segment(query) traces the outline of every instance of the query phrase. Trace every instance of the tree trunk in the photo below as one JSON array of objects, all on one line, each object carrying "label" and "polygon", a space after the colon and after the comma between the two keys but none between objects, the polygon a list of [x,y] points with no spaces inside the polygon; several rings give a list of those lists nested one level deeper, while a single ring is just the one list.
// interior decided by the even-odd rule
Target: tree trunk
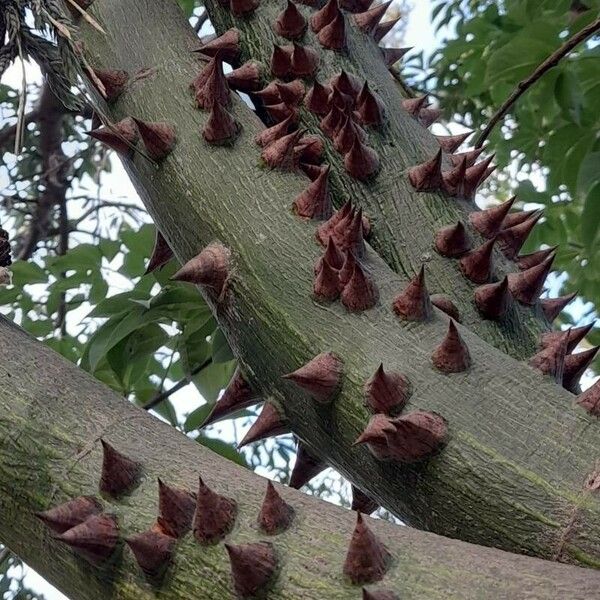
[{"label": "tree trunk", "polygon": [[[326,306],[312,300],[313,265],[322,251],[314,241],[315,223],[299,220],[289,208],[308,181],[298,174],[267,170],[261,164],[253,137],[264,126],[241,101],[234,101],[234,112],[244,131],[233,147],[210,147],[200,136],[209,114],[195,109],[188,87],[201,66],[191,51],[199,43],[174,1],[160,0],[98,0],[92,12],[108,33],[105,37],[82,22],[82,31],[90,61],[95,67],[126,69],[131,74],[146,67],[156,68],[155,74],[132,84],[110,111],[115,120],[128,116],[173,124],[179,137],[174,152],[157,166],[138,155],[127,166],[141,197],[179,259],[186,261],[216,239],[231,249],[233,266],[225,300],[208,298],[248,378],[259,393],[280,407],[296,435],[385,507],[417,527],[477,543],[558,560],[600,567],[600,497],[585,486],[597,468],[600,428],[587,414],[572,405],[575,397],[523,363],[511,358],[466,327],[459,329],[472,354],[472,367],[464,373],[445,375],[432,368],[430,356],[447,331],[447,317],[438,311],[431,322],[405,324],[391,312],[392,298],[406,283],[369,247],[366,262],[381,293],[377,308],[358,314],[348,313],[339,303]],[[401,229],[405,253],[421,252],[436,227],[451,221],[462,203],[408,193],[405,168],[431,155],[433,139],[399,110],[400,96],[370,52],[363,51],[358,33],[350,34],[348,69],[372,73],[396,131],[387,138],[379,154],[402,159],[397,168],[385,161],[375,185],[347,183],[374,207],[388,195],[400,202],[393,213],[406,219]],[[351,446],[370,419],[363,402],[363,386],[380,364],[408,376],[414,391],[408,407],[436,411],[448,420],[451,438],[447,448],[437,457],[416,466],[377,461],[365,448]],[[282,377],[324,351],[333,351],[344,360],[343,391],[331,406],[322,407]],[[516,355],[532,343],[526,327],[505,328],[501,335]],[[465,284],[454,267],[432,256],[436,279],[462,290]],[[271,36],[263,26],[258,37],[248,33],[261,19],[235,22],[254,49]],[[374,219],[375,241],[383,254],[386,245],[377,230],[387,227],[382,211]],[[467,324],[480,332],[493,326],[468,318]],[[264,1],[257,14],[273,14],[278,8]],[[406,259],[404,272],[410,273],[417,263],[416,255]],[[539,329],[535,315],[529,315],[532,330]],[[321,52],[325,66],[329,64],[331,52]]]},{"label": "tree trunk", "polygon": [[[264,536],[255,523],[265,491],[265,480],[217,455],[128,402],[5,319],[0,320],[0,515],[0,540],[73,600],[143,600],[158,597],[167,600],[234,598],[229,564],[223,543],[206,548],[199,545],[189,533],[178,545],[172,566],[159,593],[146,582],[127,547],[104,570],[90,566],[53,536],[34,514],[81,495],[98,495],[98,484],[102,461],[101,438],[129,457],[142,463],[144,475],[140,486],[123,501],[102,500],[105,511],[117,514],[121,538],[148,529],[157,517],[157,480],[195,491],[199,473],[211,488],[236,500],[239,509],[235,527],[226,541],[236,544],[266,540],[274,544],[282,569],[268,598],[291,600],[346,600],[361,597],[360,588],[347,582],[341,571],[355,519],[352,513],[280,485],[277,489],[296,512],[291,528],[278,536]],[[599,572],[518,556],[368,519],[368,526],[383,540],[394,558],[391,568],[379,587],[398,591],[402,598],[485,598],[491,588],[497,598],[563,598],[587,600],[593,597],[600,585]]]}]

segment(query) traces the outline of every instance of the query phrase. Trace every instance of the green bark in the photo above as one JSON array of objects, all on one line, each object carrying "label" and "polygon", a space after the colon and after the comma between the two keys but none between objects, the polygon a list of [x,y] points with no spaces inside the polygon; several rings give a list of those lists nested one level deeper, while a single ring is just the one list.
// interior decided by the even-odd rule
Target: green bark
[{"label": "green bark", "polygon": [[[122,537],[148,529],[157,516],[157,478],[193,491],[199,474],[216,491],[234,498],[240,506],[236,526],[226,540],[237,544],[267,539],[275,545],[282,569],[269,597],[273,600],[359,600],[361,591],[344,579],[341,568],[356,517],[350,512],[278,485],[278,490],[296,512],[290,530],[269,538],[260,533],[255,522],[264,496],[266,480],[217,455],[123,399],[95,379],[2,318],[0,328],[0,540],[73,600],[144,600],[158,597],[164,600],[218,600],[234,598],[227,556],[223,543],[207,548],[196,543],[190,533],[178,543],[173,564],[159,591],[146,582],[127,547],[106,570],[91,567],[53,536],[33,514],[82,494],[97,495],[102,455],[100,437],[143,464],[144,479],[132,495],[119,502],[103,500],[106,511],[117,513]],[[473,598],[540,599],[591,599],[600,587],[600,572],[509,554],[370,519],[368,523],[393,554],[393,564],[379,587],[394,590],[404,599]]]},{"label": "green bark", "polygon": [[[348,314],[339,303],[326,307],[311,299],[313,265],[321,250],[314,241],[315,224],[298,220],[290,211],[291,202],[307,183],[300,175],[270,171],[260,165],[259,152],[252,139],[262,126],[255,115],[240,102],[234,102],[234,112],[244,131],[232,148],[209,148],[199,133],[209,114],[195,109],[188,87],[200,65],[190,51],[198,43],[175,2],[144,0],[102,0],[94,3],[93,12],[108,33],[104,37],[83,23],[82,29],[89,59],[94,66],[125,69],[133,74],[141,68],[155,67],[156,75],[134,83],[111,110],[115,120],[128,116],[173,123],[179,136],[175,151],[157,167],[138,155],[127,166],[140,194],[163,234],[182,261],[188,260],[210,242],[218,239],[231,249],[234,264],[227,298],[213,309],[249,379],[263,396],[280,404],[294,433],[375,499],[413,525],[452,537],[523,553],[600,567],[600,499],[584,486],[596,466],[600,437],[598,423],[572,405],[574,396],[463,327],[461,331],[474,361],[469,372],[447,376],[433,370],[429,356],[446,332],[447,318],[439,312],[431,323],[401,323],[390,310],[392,298],[405,284],[371,248],[366,259],[382,297],[377,308],[361,314]],[[415,467],[376,461],[366,449],[350,446],[370,418],[363,404],[363,385],[380,363],[409,377],[415,391],[408,407],[437,411],[449,419],[450,445],[436,458]],[[327,349],[336,352],[345,362],[343,391],[331,407],[320,407],[281,377]],[[407,130],[393,143],[405,153],[418,153],[423,145]],[[418,231],[418,217],[434,200],[417,198],[405,210]]]}]

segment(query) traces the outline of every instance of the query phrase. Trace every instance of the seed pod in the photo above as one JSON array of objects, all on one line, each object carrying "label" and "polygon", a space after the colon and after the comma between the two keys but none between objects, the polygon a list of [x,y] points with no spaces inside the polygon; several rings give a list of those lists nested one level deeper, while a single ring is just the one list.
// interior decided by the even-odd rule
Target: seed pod
[{"label": "seed pod", "polygon": [[458,149],[466,140],[474,132],[469,131],[464,133],[455,135],[445,136],[435,136],[440,146],[444,152],[451,154],[457,151]]},{"label": "seed pod", "polygon": [[457,307],[451,299],[447,296],[440,294],[435,294],[430,296],[431,304],[436,307],[457,322],[460,322],[460,315],[459,311]]},{"label": "seed pod", "polygon": [[413,187],[418,191],[437,191],[441,189],[443,184],[442,172],[441,168],[442,162],[442,150],[440,149],[434,158],[414,167],[409,170],[409,179]]},{"label": "seed pod", "polygon": [[298,165],[298,157],[294,150],[295,147],[303,134],[303,132],[299,130],[286,135],[268,145],[261,153],[261,157],[269,168],[278,168],[285,171],[291,171],[296,169]]},{"label": "seed pod", "polygon": [[310,22],[312,30],[317,33],[334,19],[340,11],[339,12],[338,0],[329,0],[322,8],[312,15]]},{"label": "seed pod", "polygon": [[351,277],[344,286],[340,296],[342,304],[351,312],[361,312],[373,308],[377,303],[379,296],[378,291],[371,277],[367,274],[362,266],[359,262],[355,262],[353,271]]},{"label": "seed pod", "polygon": [[174,128],[169,124],[165,122],[148,122],[134,119],[147,152],[151,159],[158,161],[163,160],[166,156],[172,152],[176,142],[176,136]]},{"label": "seed pod", "polygon": [[158,229],[156,227],[155,234],[155,240],[153,250],[144,274],[147,274],[159,269],[172,259],[174,255],[168,244]]},{"label": "seed pod", "polygon": [[480,313],[487,319],[498,320],[505,316],[512,304],[512,297],[509,291],[508,284],[508,278],[505,276],[501,282],[486,284],[475,289],[474,294],[475,302]]},{"label": "seed pod", "polygon": [[298,442],[295,463],[290,475],[289,486],[294,489],[299,489],[320,473],[327,468],[327,464],[306,447],[302,442]]},{"label": "seed pod", "polygon": [[380,167],[379,159],[375,150],[362,143],[359,137],[357,136],[351,149],[344,157],[344,165],[347,172],[353,177],[362,181],[369,179],[377,173]]},{"label": "seed pod", "polygon": [[363,12],[360,12],[354,15],[354,21],[359,30],[368,35],[372,35],[382,19],[391,3],[391,0],[385,2]]},{"label": "seed pod", "polygon": [[492,238],[463,256],[460,260],[460,268],[464,275],[471,281],[475,283],[481,284],[489,281],[493,267],[493,248],[497,238]]},{"label": "seed pod", "polygon": [[174,281],[183,281],[206,287],[211,291],[220,299],[222,298],[226,289],[226,284],[229,277],[231,252],[219,242],[215,242],[210,244],[196,256],[188,261],[172,278]]},{"label": "seed pod", "polygon": [[231,28],[225,32],[225,33],[204,45],[195,51],[203,54],[207,56],[213,57],[219,52],[223,60],[230,63],[234,63],[238,57],[241,51],[239,43],[240,39],[240,34],[239,30],[235,28]]},{"label": "seed pod", "polygon": [[290,129],[293,125],[293,116],[291,113],[287,118],[271,127],[265,129],[255,136],[255,142],[260,146],[264,148],[275,141],[287,135]]},{"label": "seed pod", "polygon": [[229,0],[229,6],[230,10],[234,16],[239,17],[249,16],[257,9],[260,4],[259,0]]},{"label": "seed pod", "polygon": [[179,538],[184,536],[191,529],[192,525],[196,502],[195,495],[183,489],[169,486],[160,479],[158,479],[159,493],[159,517],[166,527],[175,537]]},{"label": "seed pod", "polygon": [[118,498],[131,492],[139,483],[141,478],[142,472],[141,464],[128,458],[119,452],[112,446],[104,440],[100,439],[103,451],[103,460],[99,488],[102,493],[114,498]]},{"label": "seed pod", "polygon": [[365,393],[366,403],[374,413],[382,413],[388,415],[393,415],[399,413],[405,406],[410,396],[410,384],[407,378],[403,374],[391,371],[385,373],[382,362],[374,375],[365,383]]},{"label": "seed pod", "polygon": [[562,338],[559,342],[544,349],[537,353],[529,360],[528,364],[544,374],[552,377],[557,384],[561,385],[563,380],[564,366],[568,343],[568,337]]},{"label": "seed pod", "polygon": [[226,536],[231,530],[235,523],[237,512],[237,503],[232,499],[218,494],[213,491],[199,477],[199,487],[197,495],[196,508],[193,521],[193,533],[196,540],[200,543],[205,545],[210,544],[215,544]]},{"label": "seed pod", "polygon": [[469,220],[473,227],[486,238],[492,238],[496,236],[501,229],[503,221],[516,200],[516,196],[514,196],[505,202],[482,211],[472,212],[469,216]]},{"label": "seed pod", "polygon": [[224,105],[217,101],[214,101],[209,118],[202,132],[203,137],[209,144],[219,146],[232,144],[239,134],[241,127],[230,112],[226,109]]},{"label": "seed pod", "polygon": [[35,516],[39,518],[45,525],[55,532],[61,534],[75,526],[80,524],[93,515],[98,514],[102,512],[102,504],[94,496],[80,496],[42,512],[36,512]]},{"label": "seed pod", "polygon": [[459,220],[456,225],[447,226],[439,230],[436,234],[434,244],[437,251],[443,256],[455,258],[464,254],[469,251],[471,247],[471,243],[464,226]]},{"label": "seed pod", "polygon": [[269,535],[274,535],[282,532],[288,529],[294,517],[294,512],[291,506],[287,503],[282,498],[271,481],[267,481],[267,489],[260,512],[258,516],[258,524],[260,529],[265,533]]},{"label": "seed pod", "polygon": [[283,378],[291,380],[298,386],[307,392],[318,402],[322,404],[327,404],[331,403],[341,388],[341,381],[343,369],[343,362],[333,352],[324,352],[315,357],[294,372],[284,375]]},{"label": "seed pod", "polygon": [[555,255],[552,255],[543,262],[538,265],[519,273],[509,273],[508,276],[509,289],[513,297],[520,302],[527,305],[532,305],[536,303],[543,288],[547,276],[551,269]]},{"label": "seed pod", "polygon": [[394,300],[392,307],[395,313],[404,320],[413,321],[422,321],[430,319],[432,315],[432,308],[429,295],[425,283],[425,271],[423,265],[418,274],[409,282],[405,288]]},{"label": "seed pod", "polygon": [[470,354],[455,325],[454,321],[450,320],[448,330],[444,339],[441,343],[434,351],[432,355],[432,362],[437,369],[445,373],[456,373],[466,371],[469,367],[471,363]]},{"label": "seed pod", "polygon": [[146,576],[152,580],[160,579],[170,564],[172,560],[176,539],[157,531],[149,530],[126,538],[125,541],[131,550],[139,566]]},{"label": "seed pod", "polygon": [[307,94],[304,100],[304,104],[309,111],[317,115],[322,116],[326,115],[330,111],[328,100],[329,94],[331,93],[331,89],[327,86],[321,84],[317,81],[314,81],[313,85]]},{"label": "seed pod", "polygon": [[257,403],[260,399],[258,395],[253,391],[241,372],[238,368],[212,410],[202,425],[203,428],[236,412]]},{"label": "seed pod", "polygon": [[307,26],[306,21],[294,2],[287,0],[287,6],[277,17],[274,24],[274,29],[277,34],[291,40],[301,38]]},{"label": "seed pod", "polygon": [[313,77],[318,69],[320,58],[317,51],[307,46],[300,45],[294,42],[291,57],[291,74],[297,77]]},{"label": "seed pod", "polygon": [[351,485],[352,500],[351,505],[351,510],[367,515],[369,515],[379,508],[379,504],[370,498],[356,486]]},{"label": "seed pod", "polygon": [[567,305],[577,296],[577,291],[572,293],[558,298],[546,298],[541,300],[540,303],[542,310],[546,318],[549,322],[553,322]]},{"label": "seed pod", "polygon": [[133,149],[139,138],[133,119],[128,117],[108,127],[103,127],[86,132],[89,136],[99,141],[124,157],[132,154]]},{"label": "seed pod", "polygon": [[288,78],[291,74],[291,55],[292,51],[290,47],[282,47],[275,44],[271,60],[271,71],[274,76],[283,79]]},{"label": "seed pod", "polygon": [[226,74],[226,80],[230,88],[240,92],[248,93],[255,92],[260,89],[262,77],[262,67],[260,63],[252,60],[246,62],[238,68]]},{"label": "seed pod", "polygon": [[56,539],[68,545],[78,554],[91,564],[97,566],[104,564],[116,551],[119,540],[119,531],[116,515],[102,513],[93,515],[80,524],[76,525],[63,533],[57,536]]},{"label": "seed pod", "polygon": [[273,546],[270,542],[260,542],[236,545],[230,544],[225,544],[230,560],[234,587],[238,596],[242,598],[254,598],[258,595],[264,596],[275,578],[278,568],[278,563]]},{"label": "seed pod", "polygon": [[577,404],[593,416],[600,417],[600,380],[599,380],[584,392],[577,397]]},{"label": "seed pod", "polygon": [[373,583],[382,580],[391,562],[391,554],[367,526],[360,512],[357,515],[357,520],[347,553],[343,569],[344,574],[354,584]]},{"label": "seed pod", "polygon": [[600,347],[597,346],[574,354],[567,354],[565,357],[563,377],[562,384],[564,388],[573,393],[577,394],[580,390],[579,386],[581,377],[589,367],[598,353]]},{"label": "seed pod", "polygon": [[243,447],[251,443],[265,439],[269,437],[274,437],[289,433],[289,426],[280,414],[277,408],[271,402],[265,402],[261,411],[258,417],[244,437],[238,444],[238,449]]},{"label": "seed pod", "polygon": [[[129,79],[129,74],[123,70],[97,69],[92,69],[94,75],[104,87],[104,91],[99,90],[108,103],[115,102],[125,89]],[[91,79],[92,83],[95,83],[94,79]]]}]

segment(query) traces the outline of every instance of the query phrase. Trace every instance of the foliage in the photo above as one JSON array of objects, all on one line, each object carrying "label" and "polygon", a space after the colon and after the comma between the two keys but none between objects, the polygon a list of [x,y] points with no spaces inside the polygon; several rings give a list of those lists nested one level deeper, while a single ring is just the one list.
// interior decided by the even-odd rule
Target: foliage
[{"label": "foliage", "polygon": [[[544,217],[528,241],[526,250],[561,244],[555,266],[567,274],[562,292],[578,290],[583,298],[597,305],[600,301],[600,264],[596,259],[600,250],[600,99],[600,48],[596,40],[580,46],[558,65],[545,74],[513,107],[501,127],[497,126],[490,138],[489,145],[500,168],[489,187],[489,195],[499,201],[517,193],[520,203],[545,208]],[[585,0],[584,4],[567,0],[506,0],[499,2],[484,0],[434,0],[432,17],[438,32],[451,31],[450,35],[429,58],[420,52],[407,65],[404,73],[413,87],[433,92],[448,118],[477,130],[482,128],[519,83],[566,40],[598,17],[600,0]],[[600,329],[590,336],[591,343],[600,344]]]}]

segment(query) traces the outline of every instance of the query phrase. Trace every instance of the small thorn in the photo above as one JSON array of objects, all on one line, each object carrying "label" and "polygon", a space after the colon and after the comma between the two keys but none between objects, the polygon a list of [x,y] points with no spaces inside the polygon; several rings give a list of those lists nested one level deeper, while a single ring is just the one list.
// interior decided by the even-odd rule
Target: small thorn
[{"label": "small thorn", "polygon": [[329,0],[322,8],[312,15],[310,22],[311,27],[314,32],[317,33],[332,21],[338,15],[339,11],[338,0]]},{"label": "small thorn", "polygon": [[244,598],[264,597],[274,580],[278,570],[278,563],[273,546],[270,542],[259,542],[235,545],[231,544],[224,544],[229,556],[234,587],[238,596]]},{"label": "small thorn", "polygon": [[333,105],[325,116],[321,119],[320,124],[321,129],[328,137],[333,138],[346,117],[346,116],[340,109]]},{"label": "small thorn", "polygon": [[230,259],[231,253],[226,247],[216,242],[209,245],[196,256],[183,265],[183,267],[171,278],[176,281],[182,281],[198,285],[202,285],[213,290],[217,297],[222,298],[229,275],[230,267]]},{"label": "small thorn", "polygon": [[480,162],[475,164],[467,169],[461,192],[461,195],[465,198],[469,199],[473,198],[478,188],[489,175],[488,170],[492,161],[495,157],[495,155],[491,155],[490,157]]},{"label": "small thorn", "polygon": [[391,561],[391,556],[387,549],[367,526],[360,512],[357,515],[357,522],[348,549],[343,568],[344,575],[354,584],[374,583],[383,579]]},{"label": "small thorn", "polygon": [[565,307],[577,296],[577,291],[572,293],[558,298],[545,298],[540,301],[542,310],[547,320],[551,323],[555,320]]},{"label": "small thorn", "polygon": [[326,261],[330,267],[338,271],[342,268],[345,260],[345,256],[339,249],[333,238],[334,237],[329,237],[327,244],[325,253],[323,257],[319,258],[315,264],[315,273],[317,273],[321,270],[322,263]]},{"label": "small thorn", "polygon": [[296,79],[286,83],[275,82],[275,86],[280,100],[287,105],[294,106],[300,104],[305,94],[305,87],[301,80]]},{"label": "small thorn", "polygon": [[478,284],[486,283],[490,279],[493,267],[493,248],[497,238],[492,238],[463,256],[460,260],[460,268],[464,275],[471,281]]},{"label": "small thorn", "polygon": [[277,34],[291,40],[300,38],[303,34],[307,26],[306,21],[294,2],[287,0],[287,7],[281,12],[280,12],[275,21],[274,29]]},{"label": "small thorn", "polygon": [[357,98],[357,113],[361,123],[364,125],[377,127],[383,124],[385,111],[383,103],[380,98],[371,92],[371,91],[366,80],[362,89]]},{"label": "small thorn", "polygon": [[297,107],[288,105],[282,102],[271,105],[265,105],[264,109],[275,123],[278,123],[285,120],[290,116],[292,124],[297,124],[299,117],[299,113]]},{"label": "small thorn", "polygon": [[117,549],[119,538],[119,529],[116,515],[102,513],[91,516],[82,523],[74,526],[62,534],[58,535],[56,539],[68,545],[78,554],[93,565],[99,566],[107,562]]},{"label": "small thorn", "polygon": [[211,109],[215,103],[227,106],[230,104],[230,93],[228,84],[223,69],[223,60],[218,52],[206,66],[193,83],[195,94],[196,105],[200,108],[205,109]]},{"label": "small thorn", "polygon": [[151,256],[145,271],[144,274],[147,274],[159,269],[170,261],[174,257],[173,252],[157,227],[155,233],[155,241]]},{"label": "small thorn", "polygon": [[367,10],[354,15],[353,19],[359,30],[368,35],[372,35],[382,19],[391,3],[391,0],[390,0]]},{"label": "small thorn", "polygon": [[304,218],[321,220],[330,218],[333,211],[329,190],[329,174],[330,168],[327,166],[321,170],[321,173],[317,179],[310,183],[308,187],[293,201],[293,212],[297,215]]},{"label": "small thorn", "polygon": [[577,397],[577,404],[593,416],[600,417],[600,379],[597,382]]},{"label": "small thorn", "polygon": [[291,55],[292,51],[290,47],[282,47],[275,44],[271,60],[271,71],[274,76],[283,79],[285,79],[289,77],[291,73]]},{"label": "small thorn", "polygon": [[215,544],[226,536],[232,529],[236,520],[237,510],[237,503],[232,499],[218,494],[213,491],[199,477],[199,485],[196,502],[196,508],[193,521],[193,533],[196,540],[202,544]]},{"label": "small thorn", "polygon": [[466,160],[467,168],[472,167],[475,163],[484,150],[483,147],[475,150],[454,154],[450,154],[448,157],[454,166],[460,165],[463,160]]},{"label": "small thorn", "polygon": [[353,209],[342,219],[334,226],[332,234],[337,245],[340,250],[346,252],[351,252],[358,258],[363,257],[365,252],[364,235],[364,222],[363,220],[362,207],[357,210]]},{"label": "small thorn", "polygon": [[[413,47],[398,48],[386,47],[380,48],[380,50],[385,64],[388,69],[394,65],[408,53]],[[423,126],[427,127],[438,119],[441,113],[439,110],[439,114],[433,120],[433,121]],[[430,109],[422,109],[419,115],[419,120],[423,121],[423,111]]]},{"label": "small thorn", "polygon": [[316,275],[313,287],[313,293],[316,298],[321,301],[326,301],[330,302],[336,300],[339,296],[340,289],[339,272],[331,267],[329,263],[322,258],[320,263],[321,267]]},{"label": "small thorn", "polygon": [[223,60],[229,63],[235,63],[241,51],[240,44],[240,34],[239,30],[235,28],[231,28],[220,36],[212,40],[195,51],[210,57],[214,57],[219,52]]},{"label": "small thorn", "polygon": [[[255,93],[254,95],[262,100],[265,105],[277,103],[281,101],[280,90],[278,84],[281,83],[275,80],[270,82],[267,86],[260,90]],[[282,85],[287,85],[285,84],[279,84]]]},{"label": "small thorn", "polygon": [[464,133],[456,135],[444,136],[435,136],[439,144],[443,151],[449,154],[455,153],[462,144],[472,135],[473,131],[469,131]]},{"label": "small thorn", "polygon": [[361,90],[362,86],[357,78],[343,69],[329,81],[332,90],[336,90],[345,96],[354,100],[356,99]]},{"label": "small thorn", "polygon": [[479,311],[485,318],[493,320],[498,320],[505,316],[512,304],[512,297],[508,288],[508,278],[505,276],[501,282],[486,284],[475,289],[474,294],[475,302]]},{"label": "small thorn", "polygon": [[318,52],[312,48],[294,43],[291,58],[291,71],[294,76],[299,77],[310,77],[314,76],[318,69],[320,58]]},{"label": "small thorn", "polygon": [[443,256],[455,258],[464,254],[470,250],[471,246],[471,242],[468,236],[465,227],[459,220],[455,225],[448,226],[441,229],[436,232],[434,245],[438,253]]},{"label": "small thorn", "polygon": [[346,116],[343,120],[341,124],[333,138],[335,149],[341,154],[345,154],[349,152],[357,139],[362,142],[366,139],[366,135],[364,131],[360,126],[356,124],[350,116]]},{"label": "small thorn", "polygon": [[456,373],[466,371],[469,367],[471,363],[470,355],[467,347],[457,329],[454,321],[450,320],[448,330],[444,339],[441,343],[434,351],[432,355],[432,360],[435,367],[439,370],[446,373]]},{"label": "small thorn", "polygon": [[463,185],[465,180],[467,167],[465,158],[461,163],[450,170],[442,173],[443,185],[443,189],[451,196],[460,196]]},{"label": "small thorn", "polygon": [[568,335],[557,343],[542,350],[537,353],[529,360],[528,364],[544,374],[551,376],[558,385],[562,384],[563,378],[565,359],[567,351],[568,341]]},{"label": "small thorn", "polygon": [[292,469],[288,485],[294,489],[299,489],[320,473],[327,468],[327,464],[319,458],[301,442],[298,442],[294,467]]},{"label": "small thorn", "polygon": [[296,146],[303,134],[302,130],[298,130],[284,136],[268,145],[261,153],[261,157],[270,168],[278,168],[288,172],[296,169],[298,165],[298,158],[294,150]]},{"label": "small thorn", "polygon": [[238,68],[226,74],[226,80],[230,88],[240,92],[248,93],[255,92],[260,89],[262,80],[262,67],[260,63],[252,60],[246,62]]},{"label": "small thorn", "polygon": [[135,123],[130,117],[128,117],[108,127],[103,127],[87,132],[89,136],[99,141],[122,156],[128,156],[132,154],[133,149],[139,138]]},{"label": "small thorn", "polygon": [[294,517],[294,512],[290,505],[284,501],[271,481],[267,481],[267,490],[258,517],[258,524],[260,529],[265,533],[269,535],[274,535],[282,532],[288,529]]},{"label": "small thorn", "polygon": [[342,304],[351,312],[361,312],[373,308],[377,303],[379,296],[377,289],[371,277],[365,271],[359,262],[355,262],[353,271],[351,277],[344,286],[340,296]]},{"label": "small thorn", "polygon": [[330,111],[328,100],[329,95],[331,92],[331,88],[322,84],[315,80],[312,87],[308,92],[304,100],[304,104],[309,111],[317,115],[322,116],[326,115]]},{"label": "small thorn", "polygon": [[549,248],[540,250],[526,255],[521,255],[517,256],[515,260],[517,265],[520,270],[526,270],[541,263],[549,257],[553,253],[558,249],[558,246],[554,246]]},{"label": "small thorn", "polygon": [[160,518],[168,530],[177,538],[183,537],[192,527],[193,518],[195,509],[196,501],[194,494],[185,490],[165,484],[159,477],[158,481],[159,493],[159,514]]},{"label": "small thorn", "polygon": [[214,101],[208,120],[202,132],[203,137],[209,144],[219,146],[231,144],[237,137],[241,130],[241,126],[223,104],[217,101]]},{"label": "small thorn", "polygon": [[[322,138],[316,135],[308,135],[302,137],[299,142],[295,147],[295,152],[298,156],[298,160],[302,163],[307,164],[319,164],[322,160],[323,155],[325,148]],[[324,170],[329,167],[323,167]]]},{"label": "small thorn", "polygon": [[176,141],[176,136],[174,128],[169,124],[165,122],[148,122],[139,120],[134,118],[136,124],[141,138],[148,154],[150,158],[156,161],[160,161],[173,151]]},{"label": "small thorn", "polygon": [[545,348],[560,342],[563,337],[568,337],[567,353],[571,353],[577,346],[589,333],[593,328],[595,324],[595,320],[588,324],[588,325],[560,331],[552,331],[542,334],[541,339],[541,347]]},{"label": "small thorn", "polygon": [[346,44],[346,27],[344,14],[338,10],[334,19],[318,31],[317,37],[321,46],[328,49],[335,50],[340,50],[344,48]]},{"label": "small thorn", "polygon": [[528,237],[536,223],[541,218],[542,214],[538,213],[526,221],[522,223],[500,231],[497,238],[499,247],[506,257],[510,259],[515,259]]},{"label": "small thorn", "polygon": [[393,371],[385,372],[381,363],[376,372],[365,384],[365,396],[367,405],[371,408],[374,413],[382,413],[388,415],[393,415],[399,413],[404,407],[410,396],[411,388],[409,381],[404,375]]},{"label": "small thorn", "polygon": [[394,27],[401,19],[400,17],[391,19],[379,24],[375,29],[373,33],[373,38],[376,43],[379,43],[387,34],[391,32]]},{"label": "small thorn", "polygon": [[428,96],[424,95],[416,98],[411,98],[403,99],[401,103],[402,107],[413,117],[417,118],[421,110],[428,105]]},{"label": "small thorn", "polygon": [[80,496],[42,512],[36,512],[35,516],[39,518],[46,526],[56,533],[61,534],[75,526],[81,524],[93,515],[101,513],[103,509],[102,504],[94,496]]},{"label": "small thorn", "polygon": [[127,72],[123,70],[95,69],[92,69],[95,76],[102,84],[104,87],[104,93],[100,91],[108,103],[114,102],[124,91],[129,80],[129,76]]},{"label": "small thorn", "polygon": [[255,143],[261,147],[265,147],[288,134],[293,124],[293,116],[291,113],[287,118],[271,127],[265,129],[255,136]]},{"label": "small thorn", "polygon": [[341,209],[335,212],[331,218],[320,226],[317,231],[316,238],[322,246],[326,246],[330,237],[332,237],[334,230],[338,224],[346,219],[353,209],[350,201],[347,201]]},{"label": "small thorn", "polygon": [[357,136],[351,149],[344,157],[344,166],[346,170],[353,178],[364,181],[372,177],[379,171],[380,165],[379,158],[375,150],[362,143],[359,137]]},{"label": "small thorn", "polygon": [[237,17],[241,17],[250,15],[258,8],[260,3],[259,0],[229,0],[229,7],[233,15]]},{"label": "small thorn", "polygon": [[421,109],[418,116],[418,120],[423,127],[428,128],[433,124],[442,116],[443,112],[440,108],[433,108],[428,107]]},{"label": "small thorn", "polygon": [[527,305],[534,305],[538,300],[539,296],[542,291],[547,276],[551,270],[555,254],[553,254],[540,264],[524,271],[517,273],[512,273],[508,274],[509,289],[513,297],[520,302]]},{"label": "small thorn", "polygon": [[460,315],[459,311],[457,307],[451,299],[447,296],[440,294],[435,294],[430,296],[431,304],[449,316],[457,322],[460,322]]},{"label": "small thorn", "polygon": [[573,393],[578,393],[580,380],[582,376],[596,357],[600,349],[600,345],[575,354],[569,354],[565,356],[564,369],[562,384],[564,388]]},{"label": "small thorn", "polygon": [[322,166],[313,164],[305,163],[301,162],[299,166],[303,173],[312,181],[318,178],[323,168]]},{"label": "small thorn", "polygon": [[352,497],[351,510],[367,515],[369,515],[379,508],[379,504],[370,498],[356,486],[352,485],[351,488]]},{"label": "small thorn", "polygon": [[249,444],[271,437],[282,435],[289,433],[289,426],[282,417],[276,407],[270,402],[265,402],[259,415],[244,437],[239,443],[237,447],[239,449]]},{"label": "small thorn", "polygon": [[315,357],[294,372],[284,375],[283,378],[291,380],[298,386],[310,394],[318,402],[324,404],[329,404],[338,393],[341,387],[341,381],[343,369],[343,362],[333,352],[324,352]]},{"label": "small thorn", "polygon": [[103,451],[103,460],[99,488],[102,493],[114,498],[118,498],[131,492],[140,482],[142,471],[140,463],[129,459],[104,440],[100,439]]},{"label": "small thorn", "polygon": [[514,196],[505,202],[482,211],[472,212],[469,216],[469,221],[476,230],[486,238],[492,238],[496,236],[501,229],[503,221],[516,200],[516,196]]},{"label": "small thorn", "polygon": [[443,184],[442,173],[441,167],[443,154],[441,148],[434,158],[414,167],[409,170],[409,178],[412,185],[417,191],[437,191],[441,189]]},{"label": "small thorn", "polygon": [[139,566],[146,576],[151,579],[156,579],[161,577],[169,566],[172,560],[176,539],[157,531],[149,530],[126,538],[125,541],[131,550]]},{"label": "small thorn", "polygon": [[507,214],[507,215],[502,225],[502,229],[507,229],[513,227],[522,223],[528,220],[538,213],[541,214],[544,212],[537,209],[536,210],[524,211],[517,211]]},{"label": "small thorn", "polygon": [[241,372],[238,368],[212,410],[202,425],[203,428],[238,411],[253,405],[259,401],[259,396],[255,394]]},{"label": "small thorn", "polygon": [[392,307],[394,311],[401,319],[411,321],[424,321],[430,319],[432,315],[432,307],[428,291],[425,284],[425,269],[423,265],[418,274],[414,277],[411,280],[401,293],[394,299]]}]

